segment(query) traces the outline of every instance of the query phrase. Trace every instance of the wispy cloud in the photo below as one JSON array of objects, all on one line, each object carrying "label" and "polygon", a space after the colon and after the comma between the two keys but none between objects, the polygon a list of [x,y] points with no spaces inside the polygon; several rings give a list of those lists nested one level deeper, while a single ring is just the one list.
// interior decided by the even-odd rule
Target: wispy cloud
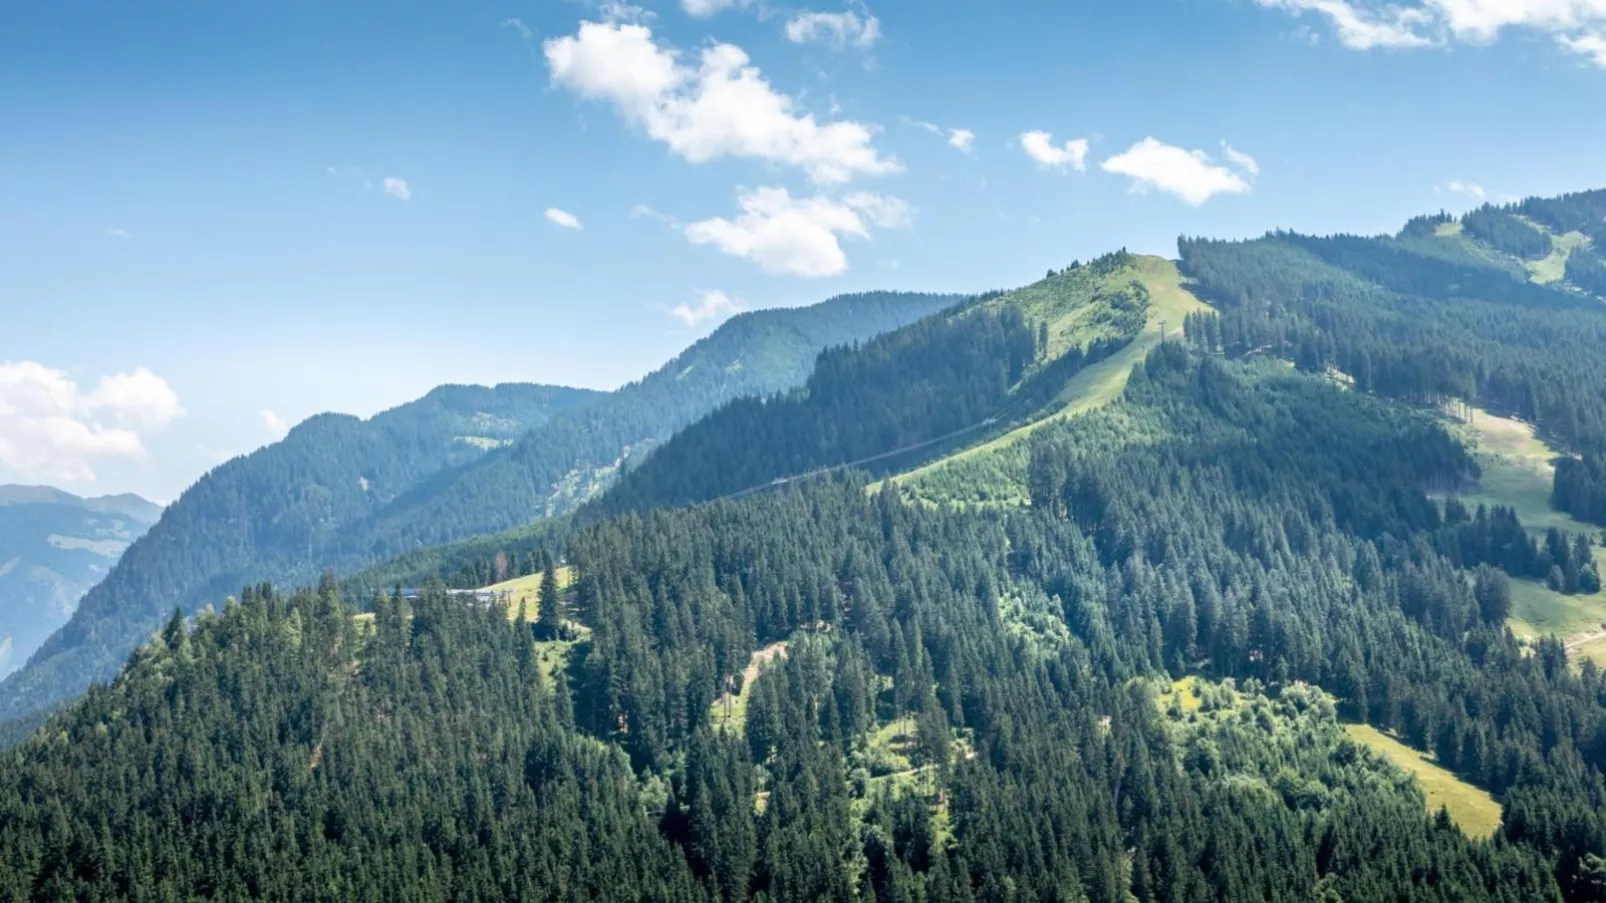
[{"label": "wispy cloud", "polygon": [[1507,29],[1523,29],[1551,37],[1561,48],[1580,55],[1593,64],[1606,69],[1606,0],[1358,0],[1256,0],[1259,6],[1295,14],[1314,13],[1328,20],[1342,46],[1357,50],[1412,49],[1447,45],[1452,43],[1487,44],[1495,42]]},{"label": "wispy cloud", "polygon": [[797,14],[786,23],[785,32],[787,39],[797,44],[816,43],[840,49],[849,47],[870,48],[881,38],[881,28],[879,19],[867,13],[862,16],[852,10],[832,13],[808,11]]},{"label": "wispy cloud", "polygon": [[519,35],[522,40],[528,41],[534,38],[534,32],[519,18],[515,17],[511,17],[506,19],[501,23],[503,27],[509,28]]},{"label": "wispy cloud", "polygon": [[573,214],[561,209],[553,207],[544,210],[544,216],[548,221],[566,229],[575,230],[583,230],[583,223]]},{"label": "wispy cloud", "polygon": [[111,228],[105,230],[104,234],[109,237],[120,238],[128,238],[132,237],[130,232],[121,228]]},{"label": "wispy cloud", "polygon": [[382,183],[382,188],[385,194],[402,201],[411,201],[412,193],[406,180],[398,177],[385,177]]},{"label": "wispy cloud", "polygon": [[746,310],[745,306],[739,301],[718,290],[701,291],[698,301],[694,304],[683,303],[671,309],[668,313],[688,326],[694,326],[711,321],[721,321]]},{"label": "wispy cloud", "polygon": [[1455,180],[1450,182],[1447,186],[1447,190],[1452,193],[1465,195],[1481,202],[1487,199],[1487,191],[1482,185]]},{"label": "wispy cloud", "polygon": [[707,18],[729,9],[748,6],[751,0],[682,0],[682,8],[689,15],[695,18]]},{"label": "wispy cloud", "polygon": [[1230,163],[1251,176],[1258,176],[1261,170],[1259,164],[1252,156],[1237,150],[1230,144],[1223,139],[1222,144],[1223,152]]},{"label": "wispy cloud", "polygon": [[290,425],[284,418],[273,410],[264,408],[258,412],[259,419],[266,430],[276,438],[281,438],[289,432]]}]

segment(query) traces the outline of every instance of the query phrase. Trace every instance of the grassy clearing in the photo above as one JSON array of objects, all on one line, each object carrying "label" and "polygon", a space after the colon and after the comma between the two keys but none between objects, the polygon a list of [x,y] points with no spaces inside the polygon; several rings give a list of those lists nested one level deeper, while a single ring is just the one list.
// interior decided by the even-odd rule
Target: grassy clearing
[{"label": "grassy clearing", "polygon": [[[1550,501],[1557,451],[1535,435],[1532,425],[1472,408],[1470,422],[1460,424],[1459,430],[1484,471],[1477,491],[1462,494],[1462,498],[1470,507],[1478,504],[1510,506],[1528,529],[1541,533],[1553,527],[1569,533],[1599,535],[1600,530],[1551,507]],[[1537,580],[1513,579],[1513,609],[1509,625],[1518,636],[1533,637],[1550,634],[1566,637],[1597,628],[1606,618],[1606,593],[1569,596],[1554,592]],[[1606,573],[1606,549],[1595,548],[1596,566]]]},{"label": "grassy clearing", "polygon": [[712,721],[716,728],[733,731],[739,734],[745,731],[747,705],[751,695],[750,690],[754,683],[772,661],[785,658],[788,650],[788,641],[780,641],[753,652],[743,673],[740,691],[736,693],[723,693],[712,705]]},{"label": "grassy clearing", "polygon": [[[527,617],[532,623],[537,618],[540,600],[540,587],[543,576],[540,572],[486,586],[480,589],[498,592],[510,592],[509,618],[516,620],[521,602],[525,605]],[[564,589],[572,584],[574,577],[572,568],[565,566],[557,568],[556,575],[559,588]]]},{"label": "grassy clearing", "polygon": [[1439,224],[1435,227],[1435,235],[1439,237],[1450,237],[1462,235],[1463,229],[1462,224],[1457,221],[1453,221]]},{"label": "grassy clearing", "polygon": [[1462,781],[1453,774],[1437,765],[1432,759],[1371,726],[1351,724],[1345,726],[1345,731],[1354,739],[1416,777],[1424,792],[1429,812],[1437,812],[1441,806],[1447,809],[1452,819],[1470,837],[1481,839],[1491,837],[1500,826],[1502,814],[1500,805],[1486,791]]},{"label": "grassy clearing", "polygon": [[895,477],[898,484],[914,481],[948,465],[984,456],[1019,443],[1044,426],[1107,405],[1121,396],[1131,372],[1164,337],[1180,335],[1184,318],[1190,314],[1211,309],[1187,289],[1175,262],[1157,257],[1137,256],[1133,267],[1110,277],[1111,281],[1139,281],[1151,295],[1147,323],[1137,338],[1122,351],[1080,372],[1069,382],[1055,402],[1062,406],[1058,412],[991,440]]},{"label": "grassy clearing", "polygon": [[1552,236],[1552,253],[1540,261],[1525,261],[1524,265],[1529,270],[1531,281],[1546,285],[1564,280],[1566,264],[1573,250],[1589,245],[1589,237],[1577,232],[1571,232],[1564,235]]},{"label": "grassy clearing", "polygon": [[1599,667],[1606,668],[1606,637],[1601,637],[1576,647],[1572,651],[1574,658],[1581,663],[1585,659],[1592,661]]}]

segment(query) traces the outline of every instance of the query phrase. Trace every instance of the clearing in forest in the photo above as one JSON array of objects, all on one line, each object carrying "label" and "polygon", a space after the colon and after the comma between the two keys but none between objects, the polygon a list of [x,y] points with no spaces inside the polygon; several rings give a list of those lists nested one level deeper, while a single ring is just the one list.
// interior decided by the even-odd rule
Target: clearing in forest
[{"label": "clearing in forest", "polygon": [[1347,724],[1344,729],[1351,737],[1414,776],[1423,790],[1429,812],[1437,812],[1441,806],[1447,810],[1451,818],[1470,838],[1481,839],[1491,837],[1500,826],[1502,815],[1501,806],[1489,793],[1460,779],[1434,762],[1431,758],[1369,725]]},{"label": "clearing in forest", "polygon": [[1132,265],[1110,276],[1107,281],[1112,284],[1136,281],[1148,290],[1149,304],[1145,326],[1132,343],[1111,357],[1086,368],[1074,376],[1054,402],[1061,409],[1052,414],[984,443],[930,463],[893,478],[900,484],[918,479],[950,464],[978,457],[1018,443],[1043,426],[1103,406],[1120,397],[1132,370],[1166,336],[1180,336],[1186,315],[1212,310],[1188,290],[1175,262],[1154,256],[1134,256]]},{"label": "clearing in forest", "polygon": [[[1538,533],[1554,527],[1568,533],[1599,537],[1600,530],[1550,506],[1556,459],[1562,455],[1536,435],[1532,425],[1471,407],[1469,421],[1462,422],[1460,431],[1483,471],[1478,490],[1460,495],[1469,508],[1480,504],[1511,507],[1525,526]],[[1537,580],[1513,578],[1511,628],[1518,636],[1533,637],[1550,634],[1567,638],[1598,629],[1606,620],[1606,593],[1570,596],[1553,591]],[[1597,568],[1606,574],[1606,551],[1597,546],[1594,551]]]},{"label": "clearing in forest", "polygon": [[747,704],[750,698],[750,690],[754,683],[773,660],[786,657],[788,641],[778,641],[753,652],[743,673],[740,691],[735,693],[723,693],[713,704],[713,722],[717,726],[740,734],[745,731]]},{"label": "clearing in forest", "polygon": [[1552,252],[1546,257],[1537,261],[1525,261],[1524,265],[1528,269],[1532,281],[1541,284],[1549,284],[1562,281],[1565,277],[1566,264],[1572,252],[1577,249],[1589,245],[1590,241],[1588,237],[1578,232],[1571,232],[1564,235],[1552,235]]},{"label": "clearing in forest", "polygon": [[[540,591],[543,575],[540,571],[532,574],[508,580],[481,588],[483,591],[500,592],[510,592],[509,611],[509,619],[516,619],[521,602],[526,605],[526,616],[532,622],[537,619],[540,600]],[[564,589],[571,585],[573,578],[572,568],[564,566],[556,569],[556,576],[559,588]]]}]

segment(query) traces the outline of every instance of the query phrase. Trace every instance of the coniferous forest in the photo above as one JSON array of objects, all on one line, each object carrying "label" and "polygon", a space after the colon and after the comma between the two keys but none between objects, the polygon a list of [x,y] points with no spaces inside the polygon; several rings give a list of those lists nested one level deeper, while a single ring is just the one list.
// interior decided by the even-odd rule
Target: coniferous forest
[{"label": "coniferous forest", "polygon": [[[1120,328],[1050,356],[1045,306],[977,298],[878,338],[824,351],[800,390],[726,404],[648,456],[593,505],[547,526],[416,554],[383,574],[409,586],[343,598],[337,573],[304,590],[255,584],[216,608],[175,612],[121,670],[0,755],[0,900],[582,900],[1197,903],[1201,901],[1606,901],[1606,674],[1553,636],[1521,640],[1510,626],[1515,594],[1541,589],[1570,600],[1598,593],[1597,533],[1533,528],[1514,507],[1472,502],[1484,469],[1443,411],[1469,404],[1521,419],[1560,450],[1550,501],[1586,523],[1606,521],[1606,310],[1583,282],[1540,286],[1507,259],[1539,255],[1537,236],[1599,224],[1600,197],[1582,195],[1469,214],[1453,237],[1428,217],[1395,236],[1181,241],[1181,272],[1202,304],[1171,334],[1142,336],[1150,291],[1099,297]],[[824,470],[1034,411],[1119,364],[1122,380],[1104,403],[1038,419],[931,470]],[[1490,827],[1474,831],[1354,732],[1369,728],[1393,738],[1499,809]],[[489,602],[451,592],[525,573],[535,596]]]}]

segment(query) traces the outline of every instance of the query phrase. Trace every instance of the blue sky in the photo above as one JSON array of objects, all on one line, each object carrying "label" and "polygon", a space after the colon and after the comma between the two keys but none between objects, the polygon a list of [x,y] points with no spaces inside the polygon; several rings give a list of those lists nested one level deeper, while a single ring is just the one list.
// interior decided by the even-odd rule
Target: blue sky
[{"label": "blue sky", "polygon": [[866,288],[959,291],[1011,286],[1117,247],[1173,255],[1176,235],[1252,236],[1277,227],[1319,231],[1391,231],[1415,212],[1606,185],[1606,122],[1591,112],[1606,85],[1606,0],[1133,0],[1111,3],[956,0],[658,0],[638,6],[574,2],[57,2],[0,11],[0,300],[0,481],[49,481],[79,492],[137,491],[167,501],[213,464],[274,439],[286,425],[325,409],[368,415],[448,382],[549,382],[609,389],[649,371],[737,309],[803,304]]}]

